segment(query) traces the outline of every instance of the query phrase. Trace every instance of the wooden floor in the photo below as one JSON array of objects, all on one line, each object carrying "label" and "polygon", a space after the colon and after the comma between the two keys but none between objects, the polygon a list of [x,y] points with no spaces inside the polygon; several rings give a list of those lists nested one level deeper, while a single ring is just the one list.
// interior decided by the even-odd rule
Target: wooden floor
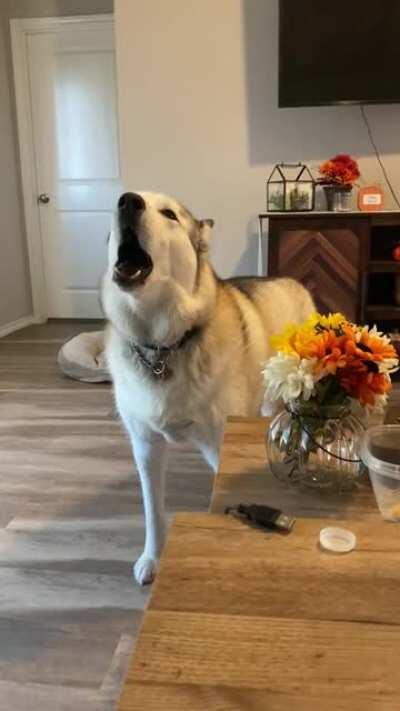
[{"label": "wooden floor", "polygon": [[[87,385],[64,378],[56,369],[56,353],[65,339],[83,330],[98,330],[99,323],[51,322],[43,326],[31,326],[0,341],[0,711],[110,711],[115,708],[141,616],[150,592],[136,586],[131,579],[131,565],[143,544],[143,520],[140,493],[127,439],[113,413],[111,391],[108,385]],[[183,448],[173,448],[168,472],[167,505],[169,512],[207,510],[213,475],[196,452]]]}]

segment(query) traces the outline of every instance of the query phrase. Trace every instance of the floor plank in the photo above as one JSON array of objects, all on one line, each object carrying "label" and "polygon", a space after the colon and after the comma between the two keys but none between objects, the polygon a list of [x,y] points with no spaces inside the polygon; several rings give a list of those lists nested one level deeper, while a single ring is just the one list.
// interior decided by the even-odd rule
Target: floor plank
[{"label": "floor plank", "polygon": [[[144,533],[140,488],[127,437],[115,415],[111,388],[108,384],[90,385],[72,381],[59,373],[56,363],[56,353],[65,340],[85,330],[99,330],[100,322],[54,322],[32,326],[0,340],[0,620],[0,711],[25,711],[29,708],[45,711],[108,711],[115,709],[149,591],[134,584],[131,575],[132,563],[143,545]],[[170,521],[174,512],[185,510],[204,511],[208,508],[213,476],[198,453],[187,447],[172,447],[167,480],[167,507]]]},{"label": "floor plank", "polygon": [[[55,355],[63,342],[80,332],[100,329],[100,322],[51,321],[47,324],[31,326],[0,340],[0,711],[28,711],[114,711],[149,590],[136,588],[131,579],[131,564],[142,544],[144,535],[140,490],[126,435],[115,416],[111,388],[108,384],[89,385],[70,380],[58,372]],[[172,447],[167,480],[167,507],[170,517],[177,511],[207,511],[213,476],[198,454],[188,447]],[[248,708],[246,690],[239,690],[233,700],[223,689],[204,687],[204,709],[235,711]],[[146,698],[145,689],[134,710],[157,708],[157,699]],[[184,710],[191,686],[182,684],[182,695],[170,707]],[[258,711],[255,690],[251,708]],[[352,711],[362,711],[355,699]]]}]

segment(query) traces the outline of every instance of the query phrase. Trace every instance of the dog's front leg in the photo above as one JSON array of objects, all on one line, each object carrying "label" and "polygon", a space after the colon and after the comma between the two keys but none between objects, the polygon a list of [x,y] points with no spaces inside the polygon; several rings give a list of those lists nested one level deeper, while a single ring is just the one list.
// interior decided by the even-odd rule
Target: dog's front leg
[{"label": "dog's front leg", "polygon": [[143,552],[134,565],[134,577],[140,585],[151,583],[155,575],[164,541],[166,527],[164,507],[165,485],[165,473],[167,458],[167,445],[163,437],[156,433],[139,434],[129,428],[129,432],[134,456],[140,478],[143,499],[145,518],[145,544]]},{"label": "dog's front leg", "polygon": [[216,473],[218,469],[221,444],[225,425],[225,421],[222,417],[218,419],[211,419],[207,424],[198,426],[192,436],[192,440],[200,451],[212,470]]}]

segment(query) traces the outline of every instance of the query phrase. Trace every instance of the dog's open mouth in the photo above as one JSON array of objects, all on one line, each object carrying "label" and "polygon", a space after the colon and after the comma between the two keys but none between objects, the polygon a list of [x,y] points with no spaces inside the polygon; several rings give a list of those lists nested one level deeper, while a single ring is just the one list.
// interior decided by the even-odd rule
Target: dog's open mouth
[{"label": "dog's open mouth", "polygon": [[113,276],[113,280],[120,288],[128,290],[132,289],[137,286],[143,285],[149,276],[153,269],[153,263],[150,256],[140,245],[137,236],[131,233],[128,239],[124,240],[120,246],[118,252],[118,259],[114,267]]}]

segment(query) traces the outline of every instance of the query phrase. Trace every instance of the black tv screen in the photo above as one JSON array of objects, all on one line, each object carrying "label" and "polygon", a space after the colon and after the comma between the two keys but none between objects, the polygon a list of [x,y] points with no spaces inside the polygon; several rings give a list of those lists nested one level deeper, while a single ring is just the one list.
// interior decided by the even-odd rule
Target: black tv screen
[{"label": "black tv screen", "polygon": [[330,3],[323,0],[280,0],[279,27],[279,107],[311,106],[353,103],[396,103],[400,101],[400,0],[334,0]]}]

